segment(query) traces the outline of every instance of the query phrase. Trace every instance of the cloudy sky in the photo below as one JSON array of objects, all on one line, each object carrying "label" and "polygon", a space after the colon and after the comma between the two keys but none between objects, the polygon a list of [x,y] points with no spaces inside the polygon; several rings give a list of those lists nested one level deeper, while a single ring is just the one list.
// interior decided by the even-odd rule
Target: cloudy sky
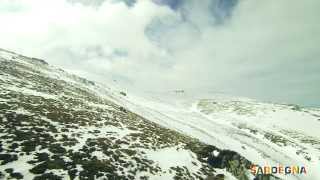
[{"label": "cloudy sky", "polygon": [[320,106],[320,0],[267,0],[263,1],[251,0],[53,0],[0,0],[0,47],[30,56],[44,59],[52,64],[95,81],[106,83],[116,80],[120,85],[131,90],[148,91],[164,91],[176,89],[184,89],[197,92],[222,92],[228,94],[250,97],[268,101],[295,103],[311,106]]}]

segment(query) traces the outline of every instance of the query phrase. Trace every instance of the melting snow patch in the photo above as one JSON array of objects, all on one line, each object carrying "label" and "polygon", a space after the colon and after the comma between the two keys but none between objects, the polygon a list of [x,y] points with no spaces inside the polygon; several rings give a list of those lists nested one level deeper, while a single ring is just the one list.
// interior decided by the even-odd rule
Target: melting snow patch
[{"label": "melting snow patch", "polygon": [[86,143],[86,141],[89,139],[100,138],[105,138],[107,134],[111,133],[115,133],[115,138],[116,136],[119,140],[120,139],[132,133],[136,133],[137,131],[130,130],[126,128],[120,128],[113,126],[96,127],[92,126],[84,126],[74,130],[73,131],[72,133],[76,133],[80,134],[80,137],[74,137],[77,139],[78,143],[74,146],[73,145],[72,149],[77,150],[81,149]]},{"label": "melting snow patch", "polygon": [[103,160],[110,159],[110,157],[106,155],[101,151],[94,151],[94,153],[93,151],[91,155],[94,156],[96,156],[99,160]]},{"label": "melting snow patch", "polygon": [[34,175],[28,171],[34,166],[27,163],[27,162],[34,159],[34,156],[32,155],[25,155],[23,156],[19,156],[19,159],[16,161],[11,162],[7,164],[3,165],[0,166],[0,171],[4,171],[6,169],[10,168],[14,169],[15,172],[19,172],[19,173],[23,174],[25,179],[33,179],[34,177]]},{"label": "melting snow patch", "polygon": [[88,105],[92,107],[103,109],[113,110],[114,108],[111,106],[104,104],[98,104],[90,102],[87,102],[87,106]]},{"label": "melting snow patch", "polygon": [[167,148],[159,149],[155,151],[150,150],[146,150],[146,154],[147,158],[155,162],[160,168],[164,170],[168,170],[171,167],[181,166],[179,167],[186,166],[189,170],[196,171],[197,171],[199,167],[192,162],[194,162],[197,164],[202,164],[196,159],[196,155],[188,150],[182,149],[178,147],[169,147],[171,148]]},{"label": "melting snow patch", "polygon": [[214,157],[217,157],[219,155],[219,151],[215,150],[212,152],[212,153]]},{"label": "melting snow patch", "polygon": [[18,114],[30,115],[33,115],[33,113],[31,113],[23,108],[18,108],[18,109],[14,111]]},{"label": "melting snow patch", "polygon": [[31,89],[23,88],[19,88],[12,86],[10,87],[6,87],[6,89],[17,92],[20,92],[27,95],[30,95],[42,97],[46,99],[57,99],[57,96],[52,95],[37,91]]}]

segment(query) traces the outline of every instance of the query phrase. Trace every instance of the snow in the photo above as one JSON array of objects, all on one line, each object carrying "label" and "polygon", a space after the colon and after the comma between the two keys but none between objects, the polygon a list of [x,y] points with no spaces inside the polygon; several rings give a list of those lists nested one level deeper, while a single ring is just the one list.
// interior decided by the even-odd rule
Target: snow
[{"label": "snow", "polygon": [[100,108],[101,109],[105,109],[112,110],[115,109],[111,106],[104,104],[98,104],[90,102],[87,102],[86,104],[92,107]]},{"label": "snow", "polygon": [[[87,140],[91,138],[91,139],[98,138],[105,138],[107,133],[115,133],[115,137],[116,137],[119,139],[121,139],[128,135],[132,133],[135,133],[139,131],[136,131],[130,130],[126,128],[120,128],[113,126],[105,126],[101,128],[100,127],[90,126],[81,126],[77,129],[74,129],[68,133],[67,132],[63,133],[67,135],[68,136],[69,136],[73,133],[81,135],[78,137],[74,137],[77,139],[78,143],[72,147],[65,147],[68,149],[72,149],[76,151],[80,150],[86,143]],[[99,156],[100,157],[104,156],[101,154],[95,154]],[[92,133],[95,132],[97,133]]]},{"label": "snow", "polygon": [[102,151],[95,151],[91,153],[92,156],[96,156],[99,160],[105,160],[110,158],[110,157],[105,155]]},{"label": "snow", "polygon": [[[237,180],[232,174],[227,171],[225,170],[227,169],[215,169],[216,173],[219,174],[224,174],[225,176],[224,180]],[[253,177],[250,178],[253,179]]]},{"label": "snow", "polygon": [[13,56],[14,57],[16,55],[7,51],[5,51],[1,49],[0,50],[0,60],[2,58],[7,60],[11,60]]},{"label": "snow", "polygon": [[212,152],[215,157],[217,157],[219,155],[219,151],[215,150]]},{"label": "snow", "polygon": [[152,180],[153,179],[162,180],[173,179],[174,175],[168,171],[172,167],[177,167],[177,166],[181,167],[185,166],[190,172],[191,174],[196,172],[198,171],[200,167],[196,166],[201,164],[197,159],[195,154],[190,151],[181,148],[177,146],[176,147],[172,147],[155,150],[145,150],[146,154],[145,154],[147,158],[155,162],[160,168],[166,172],[167,173],[161,173],[161,175],[150,175]]},{"label": "snow", "polygon": [[30,115],[34,115],[33,114],[23,108],[18,108],[18,109],[14,111],[18,114]]},{"label": "snow", "polygon": [[169,148],[159,149],[155,151],[146,151],[146,155],[148,159],[152,160],[158,164],[162,169],[166,169],[167,170],[171,167],[181,166],[185,166],[189,169],[193,169],[193,170],[198,167],[194,165],[193,166],[192,161],[196,161],[195,160],[196,155],[195,155],[189,151],[182,149],[178,147],[171,147]]},{"label": "snow", "polygon": [[23,156],[19,156],[19,157],[18,161],[9,162],[8,164],[2,165],[0,167],[0,171],[4,172],[4,170],[10,168],[14,169],[15,172],[19,172],[24,175],[24,179],[33,179],[34,177],[34,175],[28,171],[33,167],[33,165],[26,163],[29,161],[34,159],[33,155],[25,155]]},{"label": "snow", "polygon": [[12,91],[19,92],[27,95],[31,95],[45,98],[46,99],[58,99],[58,97],[57,96],[45,93],[30,89],[24,87],[20,88],[19,88],[15,86],[6,86],[5,89]]},{"label": "snow", "polygon": [[[320,179],[319,163],[320,151],[315,145],[301,142],[302,138],[313,138],[320,141],[320,121],[320,110],[316,108],[309,109],[303,108],[299,111],[293,110],[291,106],[259,102],[251,99],[240,97],[232,97],[222,94],[209,94],[198,96],[188,93],[176,93],[170,92],[141,94],[137,95],[129,93],[125,96],[120,96],[121,87],[110,88],[98,83],[94,85],[83,83],[81,79],[53,67],[39,67],[15,57],[19,55],[0,49],[0,60],[13,60],[21,62],[41,72],[43,76],[61,80],[88,90],[102,98],[105,98],[138,114],[145,118],[161,125],[178,131],[222,149],[234,150],[253,162],[262,166],[267,165],[303,165],[307,167],[308,174],[300,177],[291,176],[284,179]],[[197,162],[194,154],[178,147],[172,147],[153,151],[146,150],[148,159],[155,161],[160,167],[167,170],[171,167],[183,164],[190,169],[195,171],[199,168],[191,162]],[[106,133],[115,133],[116,138],[122,138],[136,132],[123,127],[106,126],[102,128],[91,126],[85,126],[68,133],[76,133],[81,135],[75,138],[80,142],[70,148],[77,150],[82,148],[88,138],[104,137]],[[8,90],[49,99],[57,99],[60,97],[27,88],[19,88],[9,85],[3,88]],[[0,170],[10,167],[18,167],[21,172],[31,167],[25,162],[33,158],[30,156],[21,156],[18,161],[10,163],[4,166],[0,166]],[[266,133],[283,137],[288,141],[288,146],[281,146],[265,138]],[[89,106],[112,111],[113,107],[103,104],[88,102]],[[152,176],[152,179],[173,179],[173,174],[168,173]],[[0,80],[7,81],[18,81],[14,77],[1,75]],[[44,117],[43,119],[58,128],[62,127],[58,122],[54,122]],[[92,153],[102,159],[107,158],[100,150]],[[226,179],[234,178],[224,170],[217,170],[226,175]],[[25,114],[30,113],[22,109],[18,109],[16,113]],[[304,158],[305,155],[311,156],[310,162]],[[33,179],[28,172],[25,179]],[[214,150],[213,155],[218,156],[219,152]],[[256,134],[250,131],[256,129]],[[99,133],[92,133],[98,129]],[[299,156],[298,151],[303,151]],[[69,135],[66,131],[64,134]]]},{"label": "snow", "polygon": [[[116,92],[107,94],[112,101],[131,110],[148,119],[166,127],[173,129],[193,137],[197,138],[206,143],[211,144],[223,149],[230,149],[235,151],[257,164],[262,165],[275,165],[280,164],[292,166],[293,165],[304,165],[308,167],[315,167],[313,163],[319,163],[320,151],[309,144],[302,144],[298,139],[292,138],[282,132],[284,130],[297,131],[304,137],[312,137],[319,138],[319,134],[320,124],[315,116],[308,112],[292,110],[290,106],[265,103],[261,103],[251,99],[220,96],[213,96],[199,98],[189,94],[159,93],[150,93],[138,96],[131,94],[125,97],[119,95]],[[267,132],[272,134],[282,136],[292,143],[283,147],[270,141],[263,136]],[[210,109],[210,105],[208,112],[199,105],[203,102],[203,98],[208,102],[213,101],[218,103],[219,109]],[[312,171],[308,175],[304,175],[302,179],[310,179],[320,176],[319,171]],[[303,155],[297,155],[297,150],[302,150],[310,155],[312,160],[311,162],[307,161]],[[239,128],[240,125],[257,131],[256,135],[245,128]],[[312,114],[316,113],[320,114],[318,110],[312,110]],[[241,109],[248,110],[242,112]],[[297,178],[293,175],[292,179]]]}]

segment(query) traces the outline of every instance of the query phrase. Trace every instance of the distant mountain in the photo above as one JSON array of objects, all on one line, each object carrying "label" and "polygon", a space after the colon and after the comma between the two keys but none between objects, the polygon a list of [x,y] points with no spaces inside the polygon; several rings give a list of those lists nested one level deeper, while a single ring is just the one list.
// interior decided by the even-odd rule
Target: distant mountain
[{"label": "distant mountain", "polygon": [[248,170],[251,162],[233,150],[221,149],[192,137],[177,131],[168,126],[150,121],[142,112],[149,112],[148,107],[136,106],[143,109],[135,111],[132,104],[128,105],[131,100],[131,95],[119,91],[68,73],[60,69],[51,66],[43,60],[24,56],[15,53],[0,49],[0,179],[117,179],[253,179]]}]

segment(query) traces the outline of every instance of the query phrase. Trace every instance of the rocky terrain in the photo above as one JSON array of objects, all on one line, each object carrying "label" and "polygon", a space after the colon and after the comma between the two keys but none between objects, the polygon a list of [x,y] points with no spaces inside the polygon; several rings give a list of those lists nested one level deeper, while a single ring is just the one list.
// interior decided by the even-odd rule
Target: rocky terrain
[{"label": "rocky terrain", "polygon": [[151,121],[122,105],[114,99],[118,97],[127,98],[125,93],[113,92],[106,87],[68,73],[60,69],[51,66],[43,60],[24,56],[1,49],[0,54],[0,179],[111,179],[239,179],[253,179],[252,175],[248,172],[251,162],[233,150],[224,150],[159,124]]},{"label": "rocky terrain", "polygon": [[318,167],[320,160],[320,108],[308,108],[290,104],[279,104],[220,94],[197,94],[182,90],[163,92],[152,92],[136,94],[126,91],[111,82],[106,85],[87,80],[50,65],[44,60],[28,57],[0,49],[0,179],[142,179],[206,179],[210,180],[231,179],[255,179],[250,172],[250,165],[295,166],[305,166],[308,174],[280,174],[257,176],[256,179],[300,179],[312,180],[320,178]]}]

